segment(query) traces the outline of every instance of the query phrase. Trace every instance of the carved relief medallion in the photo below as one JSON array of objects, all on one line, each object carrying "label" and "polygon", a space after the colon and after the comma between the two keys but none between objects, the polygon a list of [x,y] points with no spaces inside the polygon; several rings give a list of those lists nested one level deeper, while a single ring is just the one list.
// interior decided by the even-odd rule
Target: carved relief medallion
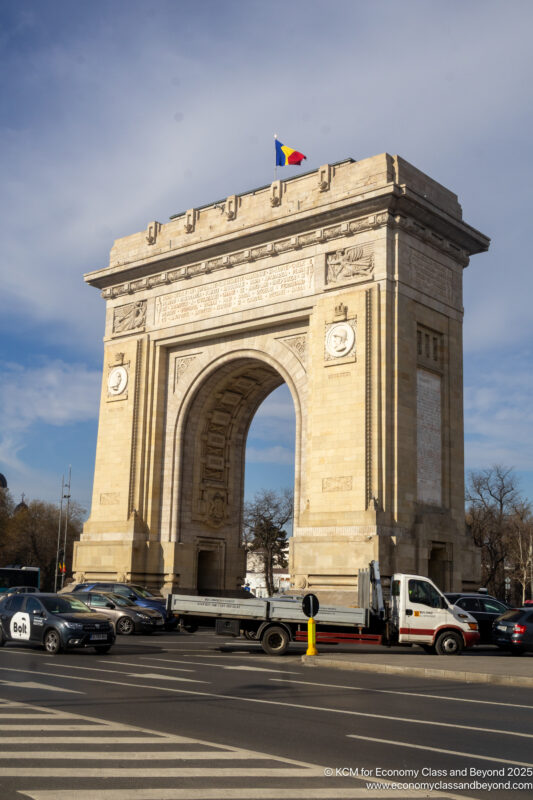
[{"label": "carved relief medallion", "polygon": [[326,359],[335,359],[347,356],[353,351],[355,343],[355,330],[353,325],[347,321],[334,324],[330,326],[326,333],[325,343]]},{"label": "carved relief medallion", "polygon": [[114,308],[113,329],[113,333],[118,333],[145,327],[146,317],[146,301],[142,300]]},{"label": "carved relief medallion", "polygon": [[128,374],[126,366],[115,366],[109,373],[107,382],[108,396],[116,397],[123,394],[127,388],[128,380]]}]

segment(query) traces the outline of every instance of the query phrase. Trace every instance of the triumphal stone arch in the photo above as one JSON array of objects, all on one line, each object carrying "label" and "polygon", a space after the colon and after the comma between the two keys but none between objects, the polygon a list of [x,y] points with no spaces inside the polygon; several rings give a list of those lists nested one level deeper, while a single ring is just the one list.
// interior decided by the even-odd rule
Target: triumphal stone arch
[{"label": "triumphal stone arch", "polygon": [[130,580],[160,588],[206,592],[238,589],[243,583],[246,557],[240,542],[246,436],[255,411],[273,389],[285,382],[292,393],[296,418],[294,531],[290,551],[290,572],[295,591],[313,590],[329,600],[354,600],[358,569],[379,558],[384,576],[398,570],[431,575],[444,590],[476,585],[479,564],[464,531],[462,360],[462,273],[471,255],[486,250],[490,240],[464,222],[457,196],[397,156],[384,154],[358,162],[347,160],[183,213],[115,242],[108,266],[86,275],[86,282],[100,289],[107,306],[102,390],[92,510],[74,554],[75,577]]}]

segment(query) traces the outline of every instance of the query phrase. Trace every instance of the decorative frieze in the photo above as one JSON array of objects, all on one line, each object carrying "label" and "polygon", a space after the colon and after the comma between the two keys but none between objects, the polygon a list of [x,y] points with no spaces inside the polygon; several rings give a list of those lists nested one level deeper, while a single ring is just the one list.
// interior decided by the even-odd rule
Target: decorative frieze
[{"label": "decorative frieze", "polygon": [[296,236],[293,236],[248,249],[242,250],[205,261],[199,261],[187,266],[159,273],[139,281],[124,283],[102,290],[102,297],[107,299],[158,286],[164,283],[172,283],[196,276],[230,268],[254,261],[287,253],[318,242],[326,242],[365,231],[374,230],[388,223],[393,224],[393,219],[388,212],[370,215],[355,220],[326,227]]},{"label": "decorative frieze", "polygon": [[184,374],[188,369],[192,363],[196,360],[198,354],[193,354],[195,355],[191,355],[176,357],[175,361],[175,365],[174,388],[176,389],[180,380]]}]

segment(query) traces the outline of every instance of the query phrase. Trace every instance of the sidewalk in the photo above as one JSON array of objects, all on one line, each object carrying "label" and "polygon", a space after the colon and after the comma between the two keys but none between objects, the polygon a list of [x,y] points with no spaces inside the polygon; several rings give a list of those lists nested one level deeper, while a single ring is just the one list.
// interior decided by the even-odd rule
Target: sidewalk
[{"label": "sidewalk", "polygon": [[398,647],[386,648],[362,647],[356,651],[335,653],[330,646],[324,646],[323,652],[318,644],[319,656],[301,656],[302,664],[309,666],[317,666],[347,670],[415,676],[425,678],[457,681],[469,683],[485,683],[533,688],[533,652],[517,657],[490,647],[481,647],[466,651],[459,656],[443,656],[429,655],[416,646],[407,649]]}]

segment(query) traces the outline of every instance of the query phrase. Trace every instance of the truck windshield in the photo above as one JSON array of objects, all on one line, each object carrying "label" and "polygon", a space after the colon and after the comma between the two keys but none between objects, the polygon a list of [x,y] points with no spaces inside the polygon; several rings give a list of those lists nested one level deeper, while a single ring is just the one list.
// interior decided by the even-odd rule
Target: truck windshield
[{"label": "truck windshield", "polygon": [[408,584],[409,598],[411,602],[423,604],[435,608],[441,608],[441,594],[430,584],[427,581],[415,579],[410,579]]}]

